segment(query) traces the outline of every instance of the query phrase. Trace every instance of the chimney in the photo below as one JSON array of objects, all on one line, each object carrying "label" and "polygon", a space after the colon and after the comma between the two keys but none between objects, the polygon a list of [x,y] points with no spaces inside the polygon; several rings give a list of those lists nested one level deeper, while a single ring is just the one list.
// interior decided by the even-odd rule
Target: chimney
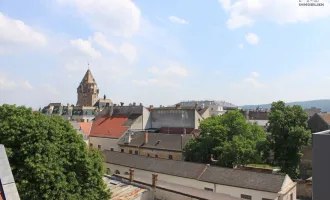
[{"label": "chimney", "polygon": [[136,104],[137,103],[133,102],[133,106],[136,106]]},{"label": "chimney", "polygon": [[124,102],[120,102],[120,105],[123,106],[124,104]]},{"label": "chimney", "polygon": [[155,188],[156,187],[158,178],[158,174],[152,174],[152,187]]},{"label": "chimney", "polygon": [[132,182],[134,181],[134,169],[130,168],[129,171],[129,181]]},{"label": "chimney", "polygon": [[178,109],[180,109],[181,105],[180,107],[180,104],[176,104],[175,108]]},{"label": "chimney", "polygon": [[139,105],[142,106],[143,106],[141,102]]},{"label": "chimney", "polygon": [[196,104],[195,102],[195,108],[194,106],[195,110],[196,110],[198,106],[197,102]]},{"label": "chimney", "polygon": [[114,104],[114,106],[117,106],[117,104]]},{"label": "chimney", "polygon": [[147,144],[148,142],[148,131],[145,132],[144,143]]},{"label": "chimney", "polygon": [[110,104],[108,103],[106,103],[106,107],[109,107]]},{"label": "chimney", "polygon": [[153,108],[153,105],[150,105],[149,108],[150,112]]}]

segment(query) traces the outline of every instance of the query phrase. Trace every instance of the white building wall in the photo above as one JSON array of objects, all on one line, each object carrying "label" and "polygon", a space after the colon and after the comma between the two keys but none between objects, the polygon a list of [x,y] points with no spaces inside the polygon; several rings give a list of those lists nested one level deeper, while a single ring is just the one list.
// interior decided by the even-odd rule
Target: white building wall
[{"label": "white building wall", "polygon": [[118,151],[118,147],[117,142],[118,144],[119,139],[115,139],[99,137],[89,137],[89,145],[91,145],[92,144],[94,148],[98,148],[98,145],[101,145],[101,150],[111,150],[112,147],[114,149],[114,151]]},{"label": "white building wall", "polygon": [[137,117],[130,127],[131,130],[142,130],[144,129],[143,124],[143,117],[142,115],[138,117]]},{"label": "white building wall", "polygon": [[151,128],[151,121],[150,112],[147,108],[143,108],[142,117],[143,115],[143,125],[144,129],[148,129]]},{"label": "white building wall", "polygon": [[278,196],[280,196],[276,193],[272,193],[268,192],[260,191],[249,189],[234,187],[229,186],[221,185],[216,184],[216,192],[219,193],[223,193],[228,194],[235,197],[241,198],[241,194],[248,195],[250,195],[251,196],[253,200],[262,200],[262,198],[270,199],[274,200],[278,200]]},{"label": "white building wall", "polygon": [[[158,180],[165,181],[171,183],[179,184],[199,189],[212,188],[214,192],[226,194],[236,197],[241,197],[241,194],[251,195],[253,200],[262,200],[262,198],[266,198],[274,200],[282,200],[278,198],[280,196],[276,193],[267,192],[248,189],[244,188],[234,187],[216,184],[200,181],[193,179],[184,178],[165,174],[158,173]],[[120,170],[119,171],[122,176],[125,172],[129,172],[129,168],[123,166],[105,163],[105,168],[109,168],[111,171],[111,173],[115,173],[116,170]],[[137,181],[139,177],[146,177],[151,179],[154,172],[147,171],[138,169],[134,169],[134,173]],[[296,193],[295,188],[289,193]],[[296,196],[294,196],[293,200],[296,200]],[[288,198],[283,200],[292,200]]]}]

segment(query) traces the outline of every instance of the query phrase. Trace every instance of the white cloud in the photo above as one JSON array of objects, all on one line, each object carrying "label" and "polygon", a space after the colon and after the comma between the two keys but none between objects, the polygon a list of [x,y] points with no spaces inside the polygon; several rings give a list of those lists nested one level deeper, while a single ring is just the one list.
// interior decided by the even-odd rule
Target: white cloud
[{"label": "white cloud", "polygon": [[136,33],[140,29],[141,17],[141,13],[138,7],[130,0],[99,0],[95,1],[91,0],[57,0],[58,4],[67,6],[71,6],[77,9],[78,12],[84,20],[88,22],[94,28],[100,31],[104,32],[111,33],[118,36],[130,37]]},{"label": "white cloud", "polygon": [[168,19],[172,22],[182,24],[188,24],[188,21],[187,21],[176,16],[169,16]]},{"label": "white cloud", "polygon": [[101,53],[92,47],[91,43],[87,40],[77,39],[75,40],[71,40],[70,43],[75,48],[82,53],[83,53],[93,58],[96,58],[101,56]]},{"label": "white cloud", "polygon": [[137,86],[142,87],[152,87],[156,86],[161,87],[168,87],[175,88],[179,87],[179,85],[169,80],[163,79],[149,79],[145,80],[132,80],[132,83]]},{"label": "white cloud", "polygon": [[99,32],[96,32],[91,39],[91,40],[99,45],[104,48],[104,49],[113,53],[116,53],[117,51],[116,47],[115,46],[115,45],[108,41],[106,37],[103,33]]},{"label": "white cloud", "polygon": [[288,23],[307,22],[318,19],[325,18],[330,16],[330,5],[329,1],[325,0],[320,0],[320,2],[324,3],[324,6],[299,6],[299,0],[279,0],[275,1],[271,0],[238,0],[234,2],[230,3],[230,0],[219,0],[225,10],[228,11],[230,16],[227,22],[228,27],[231,29],[235,29],[244,26],[253,24],[257,21],[267,21],[274,22],[279,24]]},{"label": "white cloud", "polygon": [[120,49],[119,50],[122,55],[127,59],[130,64],[136,63],[135,62],[137,59],[137,54],[136,47],[128,43],[123,43],[120,47]]},{"label": "white cloud", "polygon": [[162,69],[154,66],[149,69],[150,72],[156,75],[167,76],[167,75],[171,76],[173,75],[177,76],[184,77],[188,76],[188,70],[179,63],[175,62],[169,61],[167,67]]},{"label": "white cloud", "polygon": [[254,87],[259,88],[264,87],[264,84],[260,83],[260,82],[253,78],[246,78],[244,81],[245,83],[250,84]]},{"label": "white cloud", "polygon": [[11,89],[15,88],[17,84],[15,83],[17,82],[8,79],[6,75],[2,74],[0,74],[0,89]]},{"label": "white cloud", "polygon": [[60,94],[55,87],[49,84],[45,84],[43,85],[43,89],[44,89],[48,92],[52,94]]},{"label": "white cloud", "polygon": [[221,71],[217,70],[215,73],[218,75],[221,75],[222,74]]},{"label": "white cloud", "polygon": [[257,72],[252,72],[250,76],[251,77],[249,77],[245,79],[244,78],[244,83],[247,84],[248,84],[256,88],[261,88],[265,86],[265,85],[257,80],[257,76],[258,77],[261,75]]},{"label": "white cloud", "polygon": [[47,40],[45,36],[42,34],[36,31],[31,27],[25,24],[23,21],[19,20],[12,19],[7,16],[6,16],[0,12],[0,41],[17,44],[39,45],[43,46],[47,44]]},{"label": "white cloud", "polygon": [[33,86],[28,82],[30,81],[26,80],[23,82],[23,87],[27,89],[33,89]]},{"label": "white cloud", "polygon": [[259,77],[261,75],[257,72],[252,72],[251,75],[253,77]]},{"label": "white cloud", "polygon": [[253,45],[257,45],[260,41],[259,37],[254,33],[249,33],[246,35],[246,39],[249,44]]},{"label": "white cloud", "polygon": [[237,46],[241,49],[244,49],[244,44],[240,44]]}]

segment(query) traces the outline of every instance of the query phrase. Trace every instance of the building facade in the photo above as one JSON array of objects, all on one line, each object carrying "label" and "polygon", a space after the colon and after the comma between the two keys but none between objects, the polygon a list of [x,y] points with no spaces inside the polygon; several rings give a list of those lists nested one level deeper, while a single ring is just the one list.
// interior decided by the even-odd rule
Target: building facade
[{"label": "building facade", "polygon": [[209,107],[210,109],[210,115],[214,115],[217,116],[222,115],[229,110],[233,110],[238,109],[238,106],[235,105],[231,103],[223,101],[207,100],[196,101],[192,100],[194,101],[183,101],[176,104],[176,105],[180,105],[184,107],[194,107],[196,104],[198,108],[202,109],[206,107]]},{"label": "building facade", "polygon": [[329,185],[330,175],[329,169],[330,167],[330,156],[329,158],[328,153],[330,150],[330,130],[325,130],[327,131],[318,132],[313,134],[312,146],[313,150],[313,158],[312,162],[313,172],[313,179],[312,177],[313,183],[313,193],[312,191],[313,200],[318,200],[329,199],[330,195]]},{"label": "building facade", "polygon": [[193,139],[193,134],[188,134],[184,135],[176,134],[155,133],[141,132],[129,133],[129,131],[126,135],[119,140],[118,145],[121,152],[126,153],[157,158],[164,159],[183,160],[183,150],[185,146],[189,140]]},{"label": "building facade", "polygon": [[95,80],[90,70],[89,68],[82,80],[77,89],[77,94],[78,98],[76,106],[87,106],[92,107],[98,101],[99,97],[99,90]]},{"label": "building facade", "polygon": [[105,151],[106,161],[105,166],[109,172],[116,174],[129,174],[129,169],[134,168],[135,172],[135,177],[149,177],[154,173],[158,173],[158,180],[164,181],[170,183],[183,185],[188,187],[220,193],[243,199],[264,200],[296,200],[296,183],[291,180],[289,176],[285,175],[262,173],[234,169],[215,167],[204,164],[153,158],[117,152]]}]

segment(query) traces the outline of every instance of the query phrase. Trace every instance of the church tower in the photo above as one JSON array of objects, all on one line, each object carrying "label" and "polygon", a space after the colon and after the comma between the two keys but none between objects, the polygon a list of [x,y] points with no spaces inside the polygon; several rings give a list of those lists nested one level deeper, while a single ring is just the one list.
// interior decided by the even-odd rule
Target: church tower
[{"label": "church tower", "polygon": [[80,84],[77,89],[78,97],[77,106],[94,106],[94,104],[98,101],[99,91],[99,90],[96,83],[94,78],[88,66],[88,69]]}]

